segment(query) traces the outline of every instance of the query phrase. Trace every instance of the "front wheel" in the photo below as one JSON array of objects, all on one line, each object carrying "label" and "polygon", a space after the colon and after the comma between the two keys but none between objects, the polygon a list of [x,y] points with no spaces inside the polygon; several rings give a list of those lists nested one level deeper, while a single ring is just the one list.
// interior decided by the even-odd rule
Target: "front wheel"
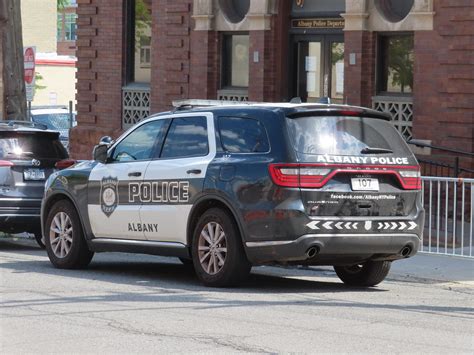
[{"label": "front wheel", "polygon": [[220,287],[233,286],[244,280],[250,272],[251,266],[246,257],[239,231],[233,219],[229,214],[222,210],[217,208],[212,208],[204,213],[199,220],[195,229],[193,237],[192,250],[192,258],[194,265],[195,271],[201,282],[207,286],[216,287]]},{"label": "front wheel", "polygon": [[391,261],[370,261],[366,263],[348,266],[334,266],[335,271],[339,278],[346,284],[351,286],[366,287],[374,286],[382,282],[388,274],[391,266]]},{"label": "front wheel", "polygon": [[89,250],[83,234],[82,226],[77,212],[72,204],[66,200],[61,200],[53,205],[47,217],[45,228],[45,243],[48,256],[51,262],[55,267],[65,269],[77,269],[86,267],[90,262],[94,253]]}]

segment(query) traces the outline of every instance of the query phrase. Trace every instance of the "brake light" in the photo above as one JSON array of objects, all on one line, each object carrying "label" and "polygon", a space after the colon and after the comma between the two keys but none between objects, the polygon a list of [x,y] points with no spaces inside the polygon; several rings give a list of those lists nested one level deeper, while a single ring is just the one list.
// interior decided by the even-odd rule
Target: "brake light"
[{"label": "brake light", "polygon": [[274,182],[279,186],[292,187],[323,187],[325,178],[331,171],[331,169],[315,166],[309,166],[298,164],[271,164],[269,167],[270,174]]},{"label": "brake light", "polygon": [[419,168],[417,168],[413,170],[400,170],[399,173],[401,177],[401,182],[403,187],[408,190],[414,190],[421,189],[421,174]]},{"label": "brake light", "polygon": [[313,188],[321,188],[332,178],[336,175],[342,173],[359,174],[392,175],[396,177],[403,189],[408,190],[416,190],[421,189],[421,178],[419,166],[381,165],[356,165],[334,164],[270,164],[269,169],[270,175],[274,183],[279,186],[288,187]]},{"label": "brake light", "polygon": [[14,163],[10,161],[2,160],[0,160],[0,167],[9,167],[14,166]]},{"label": "brake light", "polygon": [[72,166],[73,165],[77,163],[77,161],[72,159],[65,159],[60,161],[59,161],[55,163],[55,168],[59,170],[62,170]]}]

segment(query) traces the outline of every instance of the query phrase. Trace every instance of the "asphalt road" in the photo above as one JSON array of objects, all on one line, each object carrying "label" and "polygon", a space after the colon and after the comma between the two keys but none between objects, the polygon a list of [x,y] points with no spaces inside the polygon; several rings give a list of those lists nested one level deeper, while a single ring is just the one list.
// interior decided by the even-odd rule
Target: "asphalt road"
[{"label": "asphalt road", "polygon": [[97,254],[88,270],[74,271],[53,269],[43,251],[37,248],[33,241],[13,242],[0,238],[0,353],[114,353],[234,353],[241,352],[264,353],[329,353],[342,352],[387,353],[412,352],[435,353],[472,353],[474,349],[474,290],[472,284],[438,282],[393,275],[378,287],[365,291],[344,286],[329,268],[301,269],[287,269],[268,267],[255,268],[248,282],[238,289],[208,289],[198,283],[191,269],[180,264],[177,259],[125,254]]}]

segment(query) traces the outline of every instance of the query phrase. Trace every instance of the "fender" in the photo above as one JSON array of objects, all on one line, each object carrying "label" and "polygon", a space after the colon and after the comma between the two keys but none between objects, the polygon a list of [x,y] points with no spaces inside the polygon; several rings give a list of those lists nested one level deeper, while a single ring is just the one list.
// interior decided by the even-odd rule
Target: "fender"
[{"label": "fender", "polygon": [[54,190],[43,200],[41,208],[41,226],[43,235],[45,235],[46,226],[45,226],[47,215],[45,207],[49,202],[52,198],[59,196],[59,195],[65,197],[72,203],[79,217],[80,222],[87,242],[92,239],[92,235],[88,233],[90,229],[86,229],[86,226],[79,208],[76,201],[73,196],[69,191],[65,190]]},{"label": "fender", "polygon": [[[190,212],[190,216],[193,216],[198,205],[199,205],[203,202],[210,200],[216,200],[220,202],[226,206],[231,212],[233,216],[237,223],[238,228],[242,238],[242,241],[245,246],[246,234],[244,228],[243,229],[242,217],[237,211],[237,210],[230,201],[224,194],[214,191],[211,193],[207,192],[203,192],[201,196],[195,201],[193,206]],[[191,229],[191,218],[189,218],[187,222],[187,232],[188,246],[190,246],[190,239],[192,236],[193,231]]]}]

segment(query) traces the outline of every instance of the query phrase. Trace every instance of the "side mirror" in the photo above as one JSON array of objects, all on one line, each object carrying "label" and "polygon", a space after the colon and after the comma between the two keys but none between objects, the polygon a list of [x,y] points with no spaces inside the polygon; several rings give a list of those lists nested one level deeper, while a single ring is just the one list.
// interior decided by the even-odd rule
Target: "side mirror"
[{"label": "side mirror", "polygon": [[93,159],[98,162],[105,164],[107,161],[108,156],[107,155],[108,150],[108,146],[104,144],[98,144],[100,145],[96,145],[93,150]]},{"label": "side mirror", "polygon": [[109,136],[105,136],[101,138],[99,142],[99,145],[107,145],[105,146],[110,147],[114,142],[114,140]]}]

